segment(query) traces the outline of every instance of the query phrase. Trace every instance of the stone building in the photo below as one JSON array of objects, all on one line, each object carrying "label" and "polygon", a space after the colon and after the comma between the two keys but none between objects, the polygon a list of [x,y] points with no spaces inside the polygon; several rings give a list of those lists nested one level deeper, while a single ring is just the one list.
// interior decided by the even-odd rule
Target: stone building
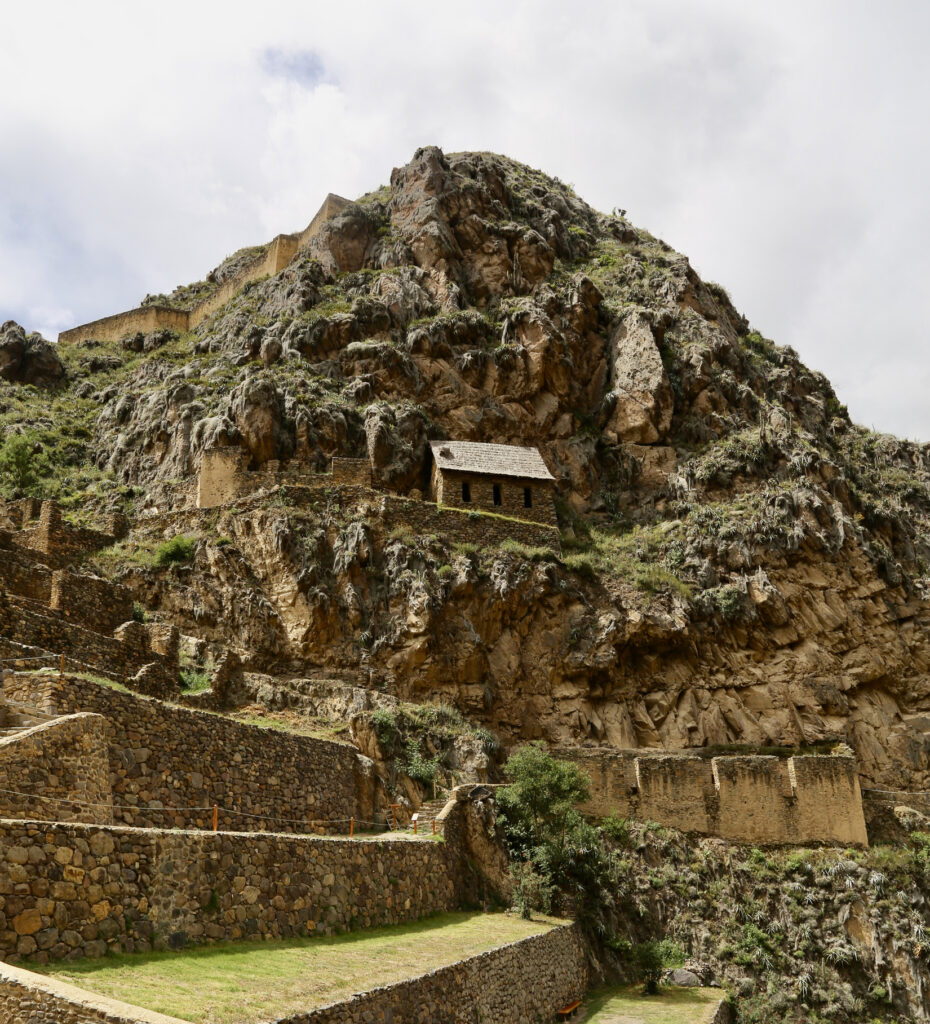
[{"label": "stone building", "polygon": [[554,479],[537,448],[497,444],[459,441],[437,441],[430,443],[433,459],[430,488],[430,498],[440,505],[491,512],[550,525],[557,525],[554,503]]}]

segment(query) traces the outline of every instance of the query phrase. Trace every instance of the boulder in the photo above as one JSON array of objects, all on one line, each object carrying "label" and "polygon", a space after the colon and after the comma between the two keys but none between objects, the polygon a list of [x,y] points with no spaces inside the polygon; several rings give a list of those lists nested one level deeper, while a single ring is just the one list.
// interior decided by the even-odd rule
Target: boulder
[{"label": "boulder", "polygon": [[31,384],[41,387],[51,387],[65,377],[65,368],[54,347],[37,333],[27,335],[22,327],[14,321],[7,321],[0,328],[0,378],[16,383]]}]

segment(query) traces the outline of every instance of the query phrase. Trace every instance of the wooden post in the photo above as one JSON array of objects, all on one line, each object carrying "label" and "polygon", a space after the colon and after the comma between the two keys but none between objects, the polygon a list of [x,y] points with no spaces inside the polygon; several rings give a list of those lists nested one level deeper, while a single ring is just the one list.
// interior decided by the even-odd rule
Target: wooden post
[{"label": "wooden post", "polygon": [[435,835],[436,833],[436,822],[435,817],[432,822],[432,834]]},{"label": "wooden post", "polygon": [[354,817],[350,817],[350,838],[354,836]]},{"label": "wooden post", "polygon": [[65,663],[65,656],[62,652],[60,662],[60,670],[59,674],[60,678],[60,681],[63,680],[64,669]]},{"label": "wooden post", "polygon": [[213,808],[212,823],[212,828],[214,832],[218,830],[218,805],[215,804]]},{"label": "wooden post", "polygon": [[393,814],[393,826],[392,830],[395,831],[397,830],[397,810],[400,805],[398,804],[390,804]]},{"label": "wooden post", "polygon": [[416,836],[418,832],[418,813],[415,813],[412,817],[414,835]]}]

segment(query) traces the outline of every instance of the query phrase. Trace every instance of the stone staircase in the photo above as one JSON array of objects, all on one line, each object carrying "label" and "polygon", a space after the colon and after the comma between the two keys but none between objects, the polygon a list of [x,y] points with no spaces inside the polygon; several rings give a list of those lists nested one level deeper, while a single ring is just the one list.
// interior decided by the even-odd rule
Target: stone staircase
[{"label": "stone staircase", "polygon": [[[416,812],[418,816],[417,825],[417,833],[427,835],[433,832],[433,824],[446,805],[449,799],[449,794],[445,793],[432,800],[422,803]],[[441,831],[441,824],[437,823],[436,828],[437,833]],[[414,831],[412,822],[408,827],[409,831]]]}]

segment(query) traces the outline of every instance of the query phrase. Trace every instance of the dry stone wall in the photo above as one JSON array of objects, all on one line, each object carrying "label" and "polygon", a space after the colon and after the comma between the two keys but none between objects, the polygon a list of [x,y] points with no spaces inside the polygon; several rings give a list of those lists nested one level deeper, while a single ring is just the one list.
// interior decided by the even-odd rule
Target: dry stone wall
[{"label": "dry stone wall", "polygon": [[88,629],[103,634],[112,633],[120,624],[133,620],[133,598],[128,588],[94,576],[76,574],[60,569],[53,574],[48,605],[70,621],[76,622]]},{"label": "dry stone wall", "polygon": [[112,822],[110,768],[107,747],[107,726],[104,718],[94,714],[77,714],[63,717],[0,739],[0,817],[35,818],[63,821],[79,821],[106,824]]},{"label": "dry stone wall", "polygon": [[[44,501],[37,527],[21,531],[16,537],[17,543],[37,550],[43,554],[48,565],[53,568],[65,568],[80,560],[85,554],[111,545],[115,538],[114,533],[107,533],[76,526],[65,521],[62,517],[60,507],[53,501]],[[112,517],[109,525],[115,528],[120,517]]]},{"label": "dry stone wall", "polygon": [[356,995],[350,999],[284,1019],[275,1024],[369,1024],[374,1021],[441,1021],[445,1024],[472,1024],[476,1021],[531,1024],[554,1019],[559,1009],[583,997],[587,985],[588,973],[583,941],[576,926],[560,926],[540,935],[533,936],[417,977]]},{"label": "dry stone wall", "polygon": [[718,836],[732,841],[762,844],[825,842],[868,845],[856,760],[847,757],[811,756],[784,758],[765,756],[704,758],[685,755],[644,755],[638,752],[590,748],[558,748],[554,755],[576,762],[591,779],[591,799],[582,810],[602,816],[610,814],[652,821],[688,832]]},{"label": "dry stone wall", "polygon": [[409,922],[429,913],[454,909],[459,902],[452,855],[444,843],[409,839],[338,840],[287,835],[184,831],[0,820],[0,958],[14,961],[26,957],[42,963],[74,956],[102,956],[109,950],[136,952],[214,941],[277,938]]},{"label": "dry stone wall", "polygon": [[[557,522],[551,485],[542,483],[538,480],[509,477],[492,477],[448,470],[440,471],[434,467],[432,482],[433,495],[438,504],[468,510],[476,508],[505,516],[534,521],[555,527]],[[468,484],[470,503],[463,500],[463,484]],[[499,488],[500,505],[494,505],[494,486]],[[527,489],[530,493],[530,506],[525,505],[524,494]]]},{"label": "dry stone wall", "polygon": [[372,472],[370,459],[359,459],[337,458],[333,457],[332,462],[332,484],[337,485],[353,485],[367,487],[372,487]]},{"label": "dry stone wall", "polygon": [[0,1019],[5,1024],[185,1024],[177,1019],[86,992],[72,985],[7,964],[0,963]]},{"label": "dry stone wall", "polygon": [[221,806],[219,827],[247,831],[335,833],[347,831],[350,816],[371,822],[380,803],[380,785],[372,762],[358,754],[355,747],[247,725],[219,715],[177,707],[70,675],[19,673],[6,676],[5,697],[55,715],[85,711],[103,715],[109,724],[109,760],[116,822],[143,827],[211,828],[213,804]]}]

